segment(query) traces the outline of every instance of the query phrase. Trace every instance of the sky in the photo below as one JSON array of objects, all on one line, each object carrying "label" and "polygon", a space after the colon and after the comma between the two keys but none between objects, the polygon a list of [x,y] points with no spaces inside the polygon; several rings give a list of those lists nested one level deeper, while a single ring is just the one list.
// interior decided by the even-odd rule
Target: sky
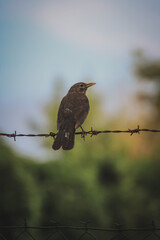
[{"label": "sky", "polygon": [[[117,110],[118,104],[127,102],[127,94],[123,94],[120,101],[119,90],[123,85],[124,93],[136,88],[131,71],[132,58],[131,54],[134,49],[141,48],[153,57],[160,57],[160,0],[136,0],[132,1],[128,0],[79,0],[0,0],[0,110],[1,114],[0,119],[0,127],[1,131],[11,133],[15,131],[23,133],[27,133],[32,131],[28,123],[31,119],[42,122],[45,117],[41,110],[44,105],[51,96],[53,91],[54,81],[58,78],[65,79],[64,92],[68,90],[70,86],[79,81],[91,79],[98,84],[96,86],[97,92],[101,91],[108,96],[109,102],[108,108]],[[42,151],[36,151],[39,147],[38,142],[33,139],[17,141],[16,143],[9,139],[8,142],[16,149],[22,153],[31,156],[37,156],[42,155]]]}]

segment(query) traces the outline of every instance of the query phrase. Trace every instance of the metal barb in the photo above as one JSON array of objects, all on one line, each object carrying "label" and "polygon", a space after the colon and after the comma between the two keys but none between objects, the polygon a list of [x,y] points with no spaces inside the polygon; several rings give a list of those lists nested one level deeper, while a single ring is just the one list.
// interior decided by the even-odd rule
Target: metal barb
[{"label": "metal barb", "polygon": [[137,129],[137,133],[140,134],[140,128],[138,124]]},{"label": "metal barb", "polygon": [[93,137],[93,135],[98,135],[100,133],[98,131],[94,130],[93,129],[91,126],[91,131],[89,133],[92,135],[89,137]]},{"label": "metal barb", "polygon": [[54,138],[54,140],[56,135],[58,135],[52,132],[50,132],[49,135],[50,136]]},{"label": "metal barb", "polygon": [[128,130],[131,134],[129,135],[131,136],[135,133],[141,134],[140,133],[141,130],[142,131],[141,129],[140,131],[139,125],[138,125],[136,129],[130,130],[132,129],[128,129]]},{"label": "metal barb", "polygon": [[118,230],[122,230],[121,229],[123,225],[124,224],[114,223],[115,228],[117,228]]},{"label": "metal barb", "polygon": [[130,131],[130,136],[132,136],[134,132],[132,132],[134,131],[128,128],[129,133]]},{"label": "metal barb", "polygon": [[86,232],[88,232],[88,224],[91,222],[89,221],[82,221],[80,222],[84,225],[85,231]]}]

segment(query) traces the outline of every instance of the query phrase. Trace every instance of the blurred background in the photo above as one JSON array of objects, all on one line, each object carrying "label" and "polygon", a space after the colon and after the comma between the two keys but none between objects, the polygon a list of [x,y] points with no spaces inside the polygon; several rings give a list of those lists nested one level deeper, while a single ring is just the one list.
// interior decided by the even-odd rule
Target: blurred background
[{"label": "blurred background", "polygon": [[[90,101],[90,111],[86,121],[83,126],[85,130],[113,130],[117,129],[121,130],[134,129],[139,124],[141,128],[160,128],[160,2],[156,0],[146,0],[136,1],[122,0],[118,1],[112,0],[59,1],[39,0],[30,1],[16,0],[0,0],[0,131],[10,133],[41,133],[56,132],[57,113],[60,101],[74,83],[81,81],[88,82],[96,82],[96,85],[88,90],[87,95]],[[152,219],[160,222],[159,212],[160,206],[159,170],[160,166],[160,137],[158,133],[135,134],[131,137],[127,134],[107,134],[90,137],[86,137],[85,141],[78,135],[76,139],[75,148],[71,151],[53,151],[51,147],[54,139],[40,138],[17,138],[15,143],[12,139],[0,138],[0,187],[1,191],[0,206],[0,225],[12,225],[21,224],[25,216],[31,224],[36,224],[40,225],[49,224],[51,219],[66,223],[78,223],[84,220],[90,220],[95,226],[108,226],[118,221],[126,225],[141,225],[150,223]]]}]

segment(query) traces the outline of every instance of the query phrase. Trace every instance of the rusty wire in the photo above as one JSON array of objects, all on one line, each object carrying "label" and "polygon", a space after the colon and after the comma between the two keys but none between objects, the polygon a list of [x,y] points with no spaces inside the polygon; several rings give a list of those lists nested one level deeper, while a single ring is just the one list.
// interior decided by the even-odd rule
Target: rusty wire
[{"label": "rusty wire", "polygon": [[106,228],[100,227],[94,227],[90,226],[90,221],[85,222],[81,222],[82,226],[81,225],[75,226],[77,225],[62,225],[55,221],[52,225],[38,226],[32,226],[28,225],[26,219],[23,225],[15,226],[5,226],[7,225],[0,226],[0,239],[9,240],[8,235],[9,231],[12,235],[14,240],[23,239],[20,237],[27,237],[27,239],[37,240],[40,237],[36,237],[39,235],[38,232],[42,234],[43,231],[43,237],[39,239],[46,240],[53,239],[65,239],[69,240],[71,235],[76,240],[95,239],[95,240],[100,239],[106,239],[111,240],[116,239],[114,240],[122,239],[120,240],[133,239],[143,240],[146,239],[151,239],[153,236],[153,239],[160,239],[160,227],[157,226],[153,220],[151,223],[143,227],[125,227],[122,225],[117,223],[113,224],[113,227]]},{"label": "rusty wire", "polygon": [[[136,133],[140,134],[140,132],[145,132],[160,133],[160,130],[158,129],[141,129],[138,124],[137,128],[133,129],[123,130],[101,130],[103,131],[97,130],[93,130],[93,128],[92,127],[90,131],[87,131],[75,132],[76,135],[81,135],[83,138],[88,135],[93,136],[95,136],[99,134],[106,133],[129,133],[130,135],[134,135],[132,134]],[[56,138],[54,137],[58,134],[56,133],[51,132],[47,134],[17,134],[16,130],[15,132],[10,134],[11,133],[0,133],[0,136],[4,136],[10,138],[14,138],[14,141],[16,141],[16,137],[51,137]]]}]

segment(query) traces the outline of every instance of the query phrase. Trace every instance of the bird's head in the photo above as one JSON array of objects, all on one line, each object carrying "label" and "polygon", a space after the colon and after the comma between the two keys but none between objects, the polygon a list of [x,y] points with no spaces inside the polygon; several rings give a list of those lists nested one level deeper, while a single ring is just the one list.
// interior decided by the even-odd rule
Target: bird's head
[{"label": "bird's head", "polygon": [[87,84],[87,83],[80,82],[75,84],[70,88],[69,92],[76,92],[84,94],[86,93],[87,88],[92,86],[96,84],[97,83],[91,83]]}]

